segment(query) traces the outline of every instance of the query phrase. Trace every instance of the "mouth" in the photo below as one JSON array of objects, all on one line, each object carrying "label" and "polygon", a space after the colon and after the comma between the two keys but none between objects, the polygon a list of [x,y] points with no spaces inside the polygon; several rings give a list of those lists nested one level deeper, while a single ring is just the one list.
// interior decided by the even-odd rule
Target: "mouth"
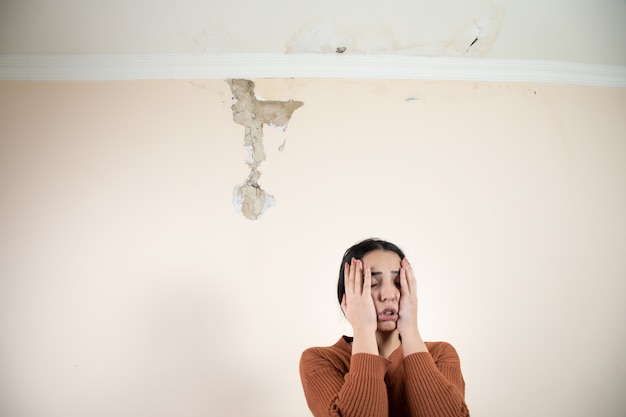
[{"label": "mouth", "polygon": [[392,308],[385,308],[379,312],[379,319],[383,321],[394,321],[398,319],[398,314],[396,310]]}]

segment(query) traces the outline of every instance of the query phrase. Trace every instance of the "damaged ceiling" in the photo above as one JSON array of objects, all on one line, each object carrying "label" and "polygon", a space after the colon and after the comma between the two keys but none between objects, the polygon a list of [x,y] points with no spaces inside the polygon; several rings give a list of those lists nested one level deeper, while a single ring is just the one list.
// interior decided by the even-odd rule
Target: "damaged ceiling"
[{"label": "damaged ceiling", "polygon": [[[284,101],[262,100],[256,97],[252,80],[234,78],[233,68],[262,68],[269,60],[274,62],[269,73],[258,72],[260,77],[279,76],[285,61],[275,59],[308,57],[300,62],[299,68],[310,68],[318,76],[322,67],[311,63],[335,57],[342,75],[355,76],[354,68],[372,68],[366,75],[416,76],[417,69],[427,68],[423,60],[402,72],[405,57],[455,58],[457,73],[450,73],[451,65],[442,71],[454,79],[462,79],[480,63],[499,60],[508,61],[509,67],[518,68],[521,61],[564,64],[546,71],[541,64],[523,76],[528,80],[539,74],[539,81],[555,81],[551,74],[559,74],[557,82],[626,86],[626,0],[549,1],[531,0],[392,0],[374,2],[322,0],[303,2],[281,0],[220,2],[212,0],[112,0],[97,3],[79,0],[0,0],[0,79],[123,79],[171,77],[177,68],[179,76],[205,78],[205,73],[193,71],[217,67],[214,61],[193,61],[207,57],[231,57],[234,66],[224,65],[233,97],[233,121],[242,127],[243,144],[249,153],[246,163],[250,171],[246,179],[233,188],[233,207],[249,220],[256,220],[275,203],[274,197],[259,186],[260,166],[265,159],[263,137],[265,125],[286,128],[291,115],[304,104],[294,100]],[[182,61],[150,60],[145,56],[183,56]],[[371,56],[394,57],[393,61],[371,65]],[[480,74],[494,81],[497,64]],[[441,66],[424,75],[442,76]],[[574,64],[589,64],[594,68],[582,70]],[[519,80],[519,74],[514,73],[504,78]]]},{"label": "damaged ceiling", "polygon": [[263,141],[263,130],[265,125],[277,127],[285,130],[293,112],[305,103],[298,101],[290,100],[286,101],[266,100],[259,100],[254,91],[254,82],[247,80],[228,80],[233,97],[233,121],[245,127],[244,145],[248,151],[248,158],[246,163],[251,170],[245,182],[235,187],[233,194],[233,204],[236,210],[251,220],[255,220],[263,214],[266,209],[274,205],[274,198],[261,188],[258,181],[261,175],[258,168],[266,158]]},{"label": "damaged ceiling", "polygon": [[211,0],[116,0],[94,3],[77,0],[3,0],[0,4],[0,55],[212,54],[300,54],[304,53],[452,57],[562,61],[592,64],[626,66],[626,0],[573,1],[569,0],[467,0],[460,2],[453,0],[391,0],[384,2],[317,0],[313,2],[291,2],[283,0],[252,1],[234,0],[227,2]]}]

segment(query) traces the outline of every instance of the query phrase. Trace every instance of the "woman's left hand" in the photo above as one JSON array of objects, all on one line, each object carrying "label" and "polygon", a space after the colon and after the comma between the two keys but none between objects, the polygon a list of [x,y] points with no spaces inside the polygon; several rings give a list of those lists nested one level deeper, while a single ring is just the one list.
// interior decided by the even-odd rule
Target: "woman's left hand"
[{"label": "woman's left hand", "polygon": [[412,335],[419,336],[417,317],[418,300],[417,299],[417,285],[415,275],[407,259],[405,258],[401,260],[400,277],[400,292],[399,315],[397,326],[399,332],[403,339]]}]

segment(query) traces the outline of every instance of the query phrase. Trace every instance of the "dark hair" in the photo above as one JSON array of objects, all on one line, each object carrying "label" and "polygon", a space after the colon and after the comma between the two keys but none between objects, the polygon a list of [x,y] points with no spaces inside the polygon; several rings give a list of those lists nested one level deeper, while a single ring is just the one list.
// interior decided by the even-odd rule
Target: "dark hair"
[{"label": "dark hair", "polygon": [[358,259],[362,259],[364,256],[373,251],[378,250],[392,251],[399,255],[400,259],[404,259],[405,255],[399,247],[394,244],[384,240],[373,238],[369,238],[357,243],[348,249],[346,251],[343,257],[340,268],[337,286],[337,295],[340,306],[345,292],[344,274],[345,264],[350,263],[352,258]]}]

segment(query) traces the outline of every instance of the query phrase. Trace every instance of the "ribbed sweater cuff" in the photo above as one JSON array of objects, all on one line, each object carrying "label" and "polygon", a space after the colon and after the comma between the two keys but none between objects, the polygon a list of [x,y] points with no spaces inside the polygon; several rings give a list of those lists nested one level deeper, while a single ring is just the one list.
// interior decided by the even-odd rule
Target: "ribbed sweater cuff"
[{"label": "ribbed sweater cuff", "polygon": [[416,352],[418,353],[413,353],[405,357],[404,360],[407,364],[410,369],[418,369],[423,371],[428,370],[437,371],[437,368],[433,360],[431,355],[427,352]]},{"label": "ribbed sweater cuff", "polygon": [[378,355],[366,353],[357,353],[351,356],[350,373],[362,373],[383,378],[391,362],[387,359]]},{"label": "ribbed sweater cuff", "polygon": [[406,377],[412,380],[420,388],[427,391],[433,391],[438,387],[447,389],[452,387],[456,381],[449,381],[444,377],[428,352],[420,352],[411,354],[404,358],[405,364],[404,370],[405,368]]}]

